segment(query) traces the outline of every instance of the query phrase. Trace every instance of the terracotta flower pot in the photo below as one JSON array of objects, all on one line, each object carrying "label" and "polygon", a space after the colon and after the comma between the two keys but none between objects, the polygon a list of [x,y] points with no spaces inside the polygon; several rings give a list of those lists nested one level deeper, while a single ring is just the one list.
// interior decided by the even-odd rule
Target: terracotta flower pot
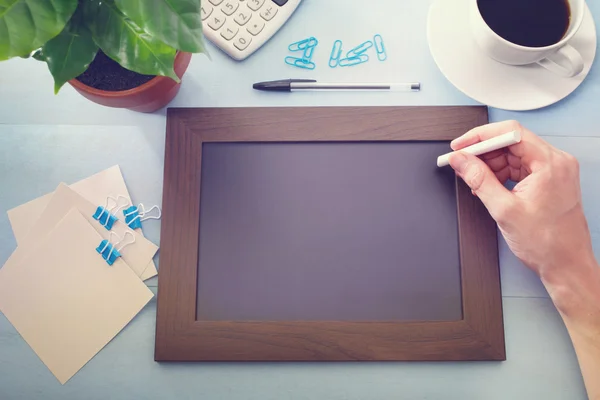
[{"label": "terracotta flower pot", "polygon": [[[132,89],[120,91],[108,91],[96,89],[84,84],[76,79],[68,82],[81,94],[88,99],[94,102],[105,106],[117,108],[125,108],[140,112],[153,112],[167,105],[176,95],[180,89],[181,83],[177,83],[170,78],[161,76],[157,76],[144,84]],[[176,55],[174,67],[175,72],[181,79],[190,63],[192,53],[180,52]]]}]

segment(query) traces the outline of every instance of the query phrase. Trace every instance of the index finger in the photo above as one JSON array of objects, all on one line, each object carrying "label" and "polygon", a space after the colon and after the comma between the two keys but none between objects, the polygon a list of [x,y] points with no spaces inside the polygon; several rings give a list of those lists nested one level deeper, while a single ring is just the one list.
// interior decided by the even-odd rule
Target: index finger
[{"label": "index finger", "polygon": [[451,142],[451,148],[456,151],[466,147],[501,135],[513,131],[519,131],[521,134],[521,142],[508,147],[506,151],[521,159],[521,163],[531,171],[535,170],[543,166],[547,162],[551,146],[541,138],[524,128],[521,124],[516,121],[505,121],[481,126],[475,128]]},{"label": "index finger", "polygon": [[522,127],[520,123],[516,121],[505,121],[501,122],[493,123],[474,128],[460,137],[453,140],[450,145],[453,150],[459,150],[471,145],[475,144],[512,131],[520,131],[522,140],[536,143],[536,141],[543,142],[538,137]]}]

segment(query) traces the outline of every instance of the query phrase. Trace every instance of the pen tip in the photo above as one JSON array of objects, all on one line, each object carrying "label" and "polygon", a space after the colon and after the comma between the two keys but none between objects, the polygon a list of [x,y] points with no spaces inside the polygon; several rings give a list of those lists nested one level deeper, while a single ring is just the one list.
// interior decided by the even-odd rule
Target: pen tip
[{"label": "pen tip", "polygon": [[253,85],[253,89],[265,91],[285,91],[289,92],[291,88],[291,84],[292,80],[290,79],[286,79],[288,80],[267,81],[255,83]]}]

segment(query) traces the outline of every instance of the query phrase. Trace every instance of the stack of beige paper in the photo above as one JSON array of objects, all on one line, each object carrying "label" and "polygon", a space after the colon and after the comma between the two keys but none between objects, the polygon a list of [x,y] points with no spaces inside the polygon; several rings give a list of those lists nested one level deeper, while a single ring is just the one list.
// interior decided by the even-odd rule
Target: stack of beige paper
[{"label": "stack of beige paper", "polygon": [[[54,192],[8,211],[9,219],[18,244],[17,248],[0,270],[0,310],[7,318],[61,383],[65,383],[123,329],[154,296],[142,281],[157,275],[157,271],[152,259],[158,250],[157,246],[143,237],[141,230],[131,230],[120,217],[109,231],[92,217],[98,206],[105,205],[108,196],[124,196],[131,202],[121,171],[116,166],[72,185],[60,184]],[[121,255],[111,267],[96,250],[104,238],[110,240],[110,232],[114,232],[122,239],[127,231],[136,239],[122,250]]]}]

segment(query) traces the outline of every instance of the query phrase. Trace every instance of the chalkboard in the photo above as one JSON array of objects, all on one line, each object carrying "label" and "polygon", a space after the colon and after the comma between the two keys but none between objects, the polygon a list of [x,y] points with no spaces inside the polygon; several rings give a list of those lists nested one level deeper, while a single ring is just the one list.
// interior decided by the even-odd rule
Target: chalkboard
[{"label": "chalkboard", "polygon": [[206,143],[202,150],[202,181],[201,188],[197,320],[356,320],[360,321],[411,320],[458,320],[462,319],[455,177],[449,168],[439,169],[435,163],[436,157],[450,149],[447,142],[406,142],[342,143]]},{"label": "chalkboard", "polygon": [[496,224],[481,202],[449,168],[436,168],[436,158],[449,150],[449,141],[488,121],[486,107],[275,107],[271,108],[226,108],[168,109],[167,121],[155,356],[156,361],[266,361],[505,360]]}]

